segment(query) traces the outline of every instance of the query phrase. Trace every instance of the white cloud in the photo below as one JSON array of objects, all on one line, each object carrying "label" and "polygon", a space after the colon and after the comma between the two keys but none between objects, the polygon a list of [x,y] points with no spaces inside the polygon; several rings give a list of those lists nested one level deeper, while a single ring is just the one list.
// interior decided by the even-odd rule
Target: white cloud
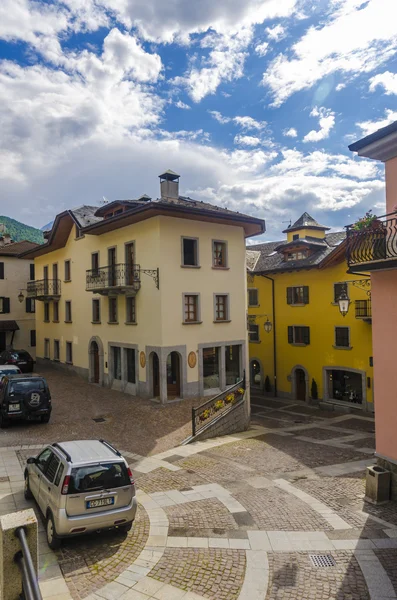
[{"label": "white cloud", "polygon": [[265,129],[267,125],[267,121],[259,121],[249,116],[226,117],[218,111],[208,111],[212,116],[217,121],[222,124],[226,124],[232,122],[241,127],[242,131],[257,130],[261,130]]},{"label": "white cloud", "polygon": [[357,125],[362,131],[363,135],[368,135],[378,130],[379,129],[384,127],[397,120],[397,112],[390,109],[385,109],[385,117],[378,120],[372,121],[365,121],[357,123]]},{"label": "white cloud", "polygon": [[235,145],[249,146],[253,147],[258,146],[261,142],[260,138],[254,136],[244,135],[239,134],[235,136],[234,141]]},{"label": "white cloud", "polygon": [[290,56],[281,53],[269,65],[263,77],[263,84],[269,88],[273,98],[273,106],[280,106],[285,100],[298,91],[309,88],[325,77],[337,72],[346,73],[353,77],[373,70],[386,61],[397,52],[397,32],[394,18],[385,18],[385,15],[395,15],[395,0],[369,0],[365,2],[338,0],[341,9],[329,19],[323,26],[309,28],[301,39],[291,47]]},{"label": "white cloud", "polygon": [[212,110],[213,111],[209,110],[211,111],[208,111],[215,120],[222,124],[224,124],[229,123],[232,119],[228,117],[223,116],[219,111]]},{"label": "white cloud", "polygon": [[258,44],[255,48],[255,52],[261,57],[265,56],[267,54],[269,46],[269,44],[268,42],[264,42],[260,44]]},{"label": "white cloud", "polygon": [[279,41],[285,37],[285,31],[284,27],[280,24],[279,24],[271,28],[267,27],[265,31],[268,35],[269,39],[275,42]]},{"label": "white cloud", "polygon": [[176,107],[184,110],[188,110],[192,107],[185,103],[180,100],[178,100],[175,104]]},{"label": "white cloud", "polygon": [[303,137],[303,142],[316,142],[328,138],[331,131],[335,124],[335,113],[330,110],[323,107],[314,107],[309,116],[318,117],[320,130],[312,130],[307,134]]},{"label": "white cloud", "polygon": [[298,134],[296,129],[294,128],[288,128],[290,129],[285,129],[283,130],[283,134],[284,136],[293,138],[297,137]]},{"label": "white cloud", "polygon": [[374,92],[378,86],[383,87],[385,91],[386,95],[397,95],[397,73],[392,73],[387,71],[372,77],[369,81],[370,84],[369,88],[371,92]]}]

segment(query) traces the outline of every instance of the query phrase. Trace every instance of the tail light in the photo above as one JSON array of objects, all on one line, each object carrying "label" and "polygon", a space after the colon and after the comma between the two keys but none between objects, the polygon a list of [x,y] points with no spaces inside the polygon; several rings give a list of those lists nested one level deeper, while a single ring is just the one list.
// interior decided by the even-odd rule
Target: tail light
[{"label": "tail light", "polygon": [[128,466],[128,470],[127,470],[129,478],[130,478],[130,483],[133,484],[135,483],[133,474],[130,468]]},{"label": "tail light", "polygon": [[68,493],[70,481],[70,476],[68,475],[69,476],[65,476],[62,487],[61,494],[63,495],[67,495]]}]

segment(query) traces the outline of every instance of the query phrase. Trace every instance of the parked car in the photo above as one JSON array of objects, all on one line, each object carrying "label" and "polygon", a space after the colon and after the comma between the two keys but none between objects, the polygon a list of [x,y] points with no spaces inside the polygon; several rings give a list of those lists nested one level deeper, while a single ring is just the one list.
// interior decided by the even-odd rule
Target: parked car
[{"label": "parked car", "polygon": [[42,376],[29,376],[21,374],[19,375],[9,375],[3,376],[2,383],[0,390],[0,428],[8,427],[12,421],[19,420],[33,420],[40,419],[43,423],[48,423],[50,419],[52,409],[51,396],[47,382]]},{"label": "parked car", "polygon": [[22,373],[19,367],[12,365],[0,365],[0,382],[5,376],[10,375],[16,374],[20,374]]},{"label": "parked car", "polygon": [[27,351],[23,350],[6,350],[0,353],[0,365],[12,365],[16,366],[20,368],[22,372],[32,372],[34,367],[34,361],[31,355]]},{"label": "parked car", "polygon": [[24,474],[25,482],[25,499],[34,498],[46,520],[46,534],[49,547],[55,549],[60,546],[62,538],[108,529],[117,528],[125,533],[131,529],[137,509],[134,479],[127,462],[116,449],[104,440],[80,440],[52,444],[45,448],[38,456],[28,458]]}]

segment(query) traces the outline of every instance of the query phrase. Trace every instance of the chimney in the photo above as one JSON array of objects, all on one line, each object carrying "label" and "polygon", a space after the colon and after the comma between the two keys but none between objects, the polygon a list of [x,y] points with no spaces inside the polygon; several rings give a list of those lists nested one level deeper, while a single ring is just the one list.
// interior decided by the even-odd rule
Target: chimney
[{"label": "chimney", "polygon": [[3,235],[4,241],[4,245],[7,245],[12,243],[12,241],[11,237],[9,233],[4,233]]},{"label": "chimney", "polygon": [[4,237],[2,236],[0,236],[0,247],[4,247],[5,243],[4,242]]},{"label": "chimney", "polygon": [[161,199],[178,200],[179,196],[179,179],[180,175],[168,169],[166,172],[159,176],[160,180],[160,185]]}]

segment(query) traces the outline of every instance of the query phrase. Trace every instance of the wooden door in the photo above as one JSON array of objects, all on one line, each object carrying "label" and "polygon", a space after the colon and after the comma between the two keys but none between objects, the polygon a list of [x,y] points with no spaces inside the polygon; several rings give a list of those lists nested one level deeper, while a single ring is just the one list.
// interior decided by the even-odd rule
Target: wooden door
[{"label": "wooden door", "polygon": [[109,249],[108,250],[108,260],[109,278],[108,276],[109,282],[109,286],[112,287],[116,286],[116,250],[115,248],[111,248]]},{"label": "wooden door", "polygon": [[158,397],[160,394],[160,381],[159,366],[159,362],[158,355],[154,352],[153,351],[152,358],[153,382],[153,397]]},{"label": "wooden door", "polygon": [[167,398],[178,397],[180,396],[180,363],[179,354],[176,352],[171,352],[167,358]]},{"label": "wooden door", "polygon": [[44,286],[43,285],[44,290],[43,290],[45,295],[48,295],[49,290],[48,279],[48,266],[46,266],[43,268],[43,272]]},{"label": "wooden door", "polygon": [[296,399],[299,400],[305,401],[306,399],[306,385],[305,372],[301,369],[297,369],[295,373],[296,381]]},{"label": "wooden door", "polygon": [[99,383],[99,351],[98,346],[96,342],[92,342],[93,363],[93,382],[95,383]]},{"label": "wooden door", "polygon": [[135,258],[134,243],[129,243],[131,244],[126,244],[125,248],[126,268],[126,285],[134,285],[134,270]]},{"label": "wooden door", "polygon": [[57,294],[58,292],[58,264],[53,264],[52,269],[53,287],[54,293]]}]

